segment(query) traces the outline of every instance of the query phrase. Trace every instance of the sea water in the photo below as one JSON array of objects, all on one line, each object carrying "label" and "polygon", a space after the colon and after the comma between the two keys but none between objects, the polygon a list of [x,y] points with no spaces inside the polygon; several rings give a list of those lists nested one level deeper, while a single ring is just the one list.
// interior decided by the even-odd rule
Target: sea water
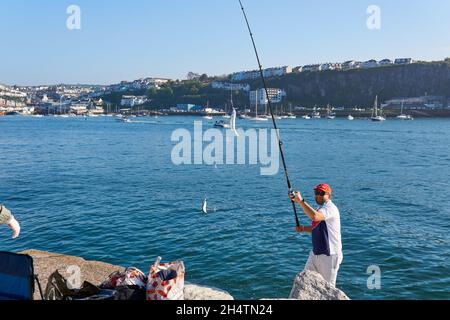
[{"label": "sea water", "polygon": [[[135,118],[132,123],[122,123],[110,118],[1,117],[0,122],[0,201],[13,211],[23,228],[19,240],[9,240],[10,232],[5,226],[0,229],[0,251],[19,251],[31,248],[79,256],[125,266],[136,266],[146,272],[159,255],[166,261],[182,259],[186,266],[186,281],[221,288],[242,299],[288,298],[295,274],[302,270],[311,249],[310,235],[295,233],[295,222],[282,170],[275,176],[261,176],[258,165],[173,165],[170,155],[175,143],[170,140],[175,129],[193,130],[194,117]],[[300,190],[309,203],[314,204],[313,187],[319,183],[329,183],[334,189],[334,201],[341,211],[344,258],[336,285],[354,299],[450,299],[450,182],[450,119],[427,119],[404,122],[391,119],[383,123],[373,123],[368,120],[279,120],[288,169],[295,189]],[[255,123],[238,119],[237,128],[270,128],[271,123]],[[379,290],[370,285],[372,273],[378,267],[381,273]],[[208,198],[208,215],[201,211],[204,198]],[[307,217],[299,210],[301,224],[309,224]],[[212,128],[213,122],[204,121],[204,129]]]}]

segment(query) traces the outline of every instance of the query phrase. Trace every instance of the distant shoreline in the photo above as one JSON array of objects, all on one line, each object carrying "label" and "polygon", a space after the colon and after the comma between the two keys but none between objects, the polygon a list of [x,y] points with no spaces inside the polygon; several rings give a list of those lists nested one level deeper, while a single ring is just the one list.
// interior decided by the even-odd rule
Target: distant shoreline
[{"label": "distant shoreline", "polygon": [[[404,110],[404,113],[412,115],[415,118],[450,118],[450,109],[439,110]],[[336,118],[345,118],[351,115],[356,118],[370,118],[372,114],[372,110],[359,111],[351,110],[345,110],[343,111],[334,111]],[[205,116],[205,113],[197,112],[166,112],[167,115],[172,116]],[[384,110],[384,115],[388,118],[395,118],[400,114],[400,110]],[[311,115],[313,110],[306,109],[308,110],[299,111],[291,112],[298,117],[301,117],[305,115]],[[216,114],[211,114],[211,116],[215,116],[219,117],[225,114],[223,113],[218,113]],[[326,118],[326,111],[319,112],[321,113],[322,118]],[[248,113],[249,116],[254,116],[254,113]]]}]

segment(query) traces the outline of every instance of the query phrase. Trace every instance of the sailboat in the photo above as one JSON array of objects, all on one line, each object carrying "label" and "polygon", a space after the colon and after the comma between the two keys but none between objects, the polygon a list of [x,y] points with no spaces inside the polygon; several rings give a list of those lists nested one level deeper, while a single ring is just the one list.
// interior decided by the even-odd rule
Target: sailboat
[{"label": "sailboat", "polygon": [[[214,118],[209,114],[207,114],[202,118],[207,120],[211,120]],[[209,109],[209,99],[207,102],[207,109]]]},{"label": "sailboat", "polygon": [[331,111],[331,108],[329,104],[327,107],[327,119],[331,119],[331,120],[336,118],[336,117],[335,113]]},{"label": "sailboat", "polygon": [[290,112],[288,114],[288,118],[291,119],[295,119],[298,117],[296,116],[292,113],[292,104],[290,104]]},{"label": "sailboat", "polygon": [[371,120],[375,122],[381,122],[386,120],[387,119],[382,116],[382,111],[380,110],[379,114],[378,111],[378,96],[376,96],[373,110]]},{"label": "sailboat", "polygon": [[245,120],[250,118],[247,114],[247,109],[245,108],[244,110],[244,114],[240,114],[239,117],[240,119],[244,119]]},{"label": "sailboat", "polygon": [[255,117],[253,118],[249,118],[249,120],[256,121],[268,121],[268,118],[266,117],[258,117],[258,97],[256,97],[255,115]]},{"label": "sailboat", "polygon": [[414,120],[414,118],[410,115],[405,114],[403,113],[404,101],[402,101],[401,109],[401,113],[397,118],[401,120]]},{"label": "sailboat", "polygon": [[[232,117],[228,114],[227,109],[226,107],[225,113],[226,113],[223,117],[223,118],[228,119],[229,119]],[[233,91],[231,87],[231,108],[233,108]]]},{"label": "sailboat", "polygon": [[277,120],[281,120],[284,118],[281,116],[279,116],[278,111],[278,107],[277,105],[276,110],[275,119]]},{"label": "sailboat", "polygon": [[318,112],[316,107],[314,107],[313,112],[311,116],[312,118],[317,119],[321,119],[321,117],[320,112]]}]

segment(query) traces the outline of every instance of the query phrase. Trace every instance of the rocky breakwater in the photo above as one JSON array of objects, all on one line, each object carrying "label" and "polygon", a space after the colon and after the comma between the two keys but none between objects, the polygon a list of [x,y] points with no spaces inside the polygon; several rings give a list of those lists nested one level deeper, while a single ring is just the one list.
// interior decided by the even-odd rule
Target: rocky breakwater
[{"label": "rocky breakwater", "polygon": [[[96,261],[88,261],[79,257],[72,256],[35,250],[29,250],[20,253],[30,255],[34,261],[34,269],[39,278],[43,290],[45,290],[49,276],[57,270],[65,277],[69,277],[74,271],[73,266],[80,269],[81,273],[81,283],[87,281],[98,286],[111,274],[116,271],[124,271],[124,267]],[[186,300],[234,300],[232,296],[226,292],[215,288],[202,286],[186,283],[184,292]],[[41,300],[37,286],[34,296],[36,300]]]},{"label": "rocky breakwater", "polygon": [[[112,273],[118,271],[124,271],[124,267],[97,261],[88,261],[82,258],[78,257],[35,250],[29,250],[20,253],[30,255],[34,261],[34,269],[39,278],[43,290],[45,290],[49,276],[57,270],[64,276],[68,278],[75,272],[75,268],[80,270],[81,274],[81,283],[87,281],[98,286]],[[305,271],[298,274],[295,278],[289,299],[294,300],[349,300],[346,294],[324,280],[320,274],[309,271]],[[186,283],[184,293],[186,300],[235,300],[232,296],[225,291],[215,288]],[[36,286],[35,299],[40,300],[38,288]]]}]

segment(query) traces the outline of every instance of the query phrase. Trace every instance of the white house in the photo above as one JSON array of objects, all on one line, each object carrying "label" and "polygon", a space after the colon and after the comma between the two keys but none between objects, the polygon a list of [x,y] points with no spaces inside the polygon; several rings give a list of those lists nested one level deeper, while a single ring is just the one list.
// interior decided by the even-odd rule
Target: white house
[{"label": "white house", "polygon": [[384,59],[380,61],[379,60],[379,65],[382,66],[386,66],[393,65],[393,61],[389,59]]},{"label": "white house", "polygon": [[347,61],[341,64],[341,69],[344,70],[348,70],[355,69],[359,67],[359,62],[352,60],[348,61]]},{"label": "white house", "polygon": [[211,83],[211,87],[215,89],[229,90],[240,91],[246,91],[246,92],[250,91],[250,85],[246,84],[236,84],[223,82],[215,81]]},{"label": "white house", "polygon": [[320,64],[312,64],[314,65],[309,65],[303,66],[303,72],[314,72],[321,71],[322,69],[322,65]]},{"label": "white house", "polygon": [[369,60],[362,63],[362,68],[366,69],[371,68],[375,68],[379,66],[377,61],[373,59],[371,60]]},{"label": "white house", "polygon": [[145,96],[128,96],[124,95],[123,97],[122,95],[121,106],[133,107],[136,106],[141,105],[147,102],[147,97]]},{"label": "white house", "polygon": [[[259,89],[254,91],[250,91],[250,105],[254,107],[257,101],[258,106],[264,106],[264,107],[268,104],[268,100],[266,94],[265,89]],[[282,102],[283,97],[286,97],[286,93],[284,90],[276,88],[268,88],[268,95],[271,103],[278,103]]]},{"label": "white house", "polygon": [[337,63],[325,63],[321,65],[321,70],[323,71],[332,70],[336,70],[341,69],[341,64]]},{"label": "white house", "polygon": [[280,67],[264,69],[263,72],[264,76],[268,78],[270,77],[274,77],[281,76],[291,73],[292,73],[292,68],[288,66],[282,66],[284,67]]},{"label": "white house", "polygon": [[394,63],[397,65],[409,64],[413,63],[413,62],[412,58],[397,58]]}]

